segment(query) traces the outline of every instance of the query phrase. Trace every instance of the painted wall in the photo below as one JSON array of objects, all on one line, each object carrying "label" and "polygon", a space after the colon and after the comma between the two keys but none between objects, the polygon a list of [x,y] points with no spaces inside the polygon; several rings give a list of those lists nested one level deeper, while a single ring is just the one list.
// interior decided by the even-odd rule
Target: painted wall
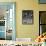
[{"label": "painted wall", "polygon": [[[16,20],[17,20],[17,28],[16,29],[17,31],[16,32],[17,32],[17,37],[20,38],[22,37],[22,38],[25,38],[26,37],[26,38],[36,38],[38,36],[39,27],[38,28],[39,24],[38,24],[38,20],[40,20],[38,19],[38,11],[39,9],[38,9],[38,1],[37,0],[20,0],[20,1],[18,1],[18,3],[16,2],[16,5],[17,5],[17,12],[18,12],[18,14],[17,13]],[[22,24],[22,11],[24,8],[25,10],[28,9],[28,10],[33,10],[33,12],[34,14],[33,15],[34,15],[34,23],[32,25],[24,25]],[[17,4],[18,4],[18,5]]]},{"label": "painted wall", "polygon": [[[16,37],[19,38],[26,38],[24,37],[29,38],[36,38],[38,36],[39,30],[39,10],[46,10],[46,4],[41,5],[43,4],[38,4],[38,0],[2,0],[4,1],[1,0],[0,2],[16,2]],[[34,15],[33,13],[34,19],[33,21],[35,22],[31,25],[23,25],[22,22],[22,10],[33,10]]]},{"label": "painted wall", "polygon": [[[39,28],[38,19],[39,21],[38,16],[39,15],[38,12],[39,9],[38,2],[37,0],[22,0],[18,1],[17,9],[18,7],[17,12],[18,12],[17,16],[18,14],[17,19],[17,37],[22,38],[20,37],[25,38],[25,37],[28,38],[36,38],[38,36]],[[24,9],[27,10],[25,9],[32,10],[33,10],[34,15],[33,13],[34,17],[34,21],[33,19],[34,23],[31,25],[23,25],[22,22],[22,10]],[[17,3],[17,2],[16,1],[16,3]]]}]

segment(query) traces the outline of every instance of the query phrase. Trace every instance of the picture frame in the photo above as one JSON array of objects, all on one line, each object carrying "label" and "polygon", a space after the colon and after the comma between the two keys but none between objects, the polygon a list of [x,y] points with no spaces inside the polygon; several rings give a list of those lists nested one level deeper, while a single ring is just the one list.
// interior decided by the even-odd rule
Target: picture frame
[{"label": "picture frame", "polygon": [[46,11],[39,11],[39,35],[40,35],[46,32]]},{"label": "picture frame", "polygon": [[14,31],[15,31],[15,25],[14,27],[15,23],[15,19],[12,18],[15,18],[16,13],[15,15],[16,9],[16,2],[0,2],[0,40],[15,40],[16,38]]},{"label": "picture frame", "polygon": [[39,4],[46,4],[46,0],[39,0]]},{"label": "picture frame", "polygon": [[33,10],[23,10],[22,13],[22,24],[28,25],[33,24]]}]

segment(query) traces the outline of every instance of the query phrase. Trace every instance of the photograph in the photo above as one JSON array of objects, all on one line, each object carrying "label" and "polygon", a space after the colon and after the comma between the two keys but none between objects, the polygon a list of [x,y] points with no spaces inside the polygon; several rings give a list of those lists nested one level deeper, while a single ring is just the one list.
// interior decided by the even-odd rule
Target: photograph
[{"label": "photograph", "polygon": [[0,46],[46,46],[46,0],[0,0],[0,43],[1,45]]},{"label": "photograph", "polygon": [[33,24],[33,10],[23,10],[22,13],[22,24],[26,24],[25,25],[29,24]]},{"label": "photograph", "polygon": [[41,35],[42,34],[46,32],[46,11],[39,11],[39,20],[40,24],[39,22],[40,30]]},{"label": "photograph", "polygon": [[39,0],[39,4],[46,4],[46,0]]},{"label": "photograph", "polygon": [[0,40],[15,40],[15,35],[14,30],[15,32],[15,25],[14,27],[15,20],[14,22],[15,18],[14,20],[15,13],[14,15],[15,11],[15,2],[0,2]]}]

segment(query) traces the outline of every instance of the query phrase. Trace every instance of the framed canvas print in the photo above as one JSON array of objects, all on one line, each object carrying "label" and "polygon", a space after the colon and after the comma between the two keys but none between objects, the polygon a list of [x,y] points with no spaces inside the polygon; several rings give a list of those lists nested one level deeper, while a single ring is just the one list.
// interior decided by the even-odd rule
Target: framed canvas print
[{"label": "framed canvas print", "polygon": [[42,4],[46,4],[46,0],[39,0],[39,3]]},{"label": "framed canvas print", "polygon": [[15,7],[16,5],[15,4],[17,3],[13,2],[0,2],[0,40],[15,40]]},{"label": "framed canvas print", "polygon": [[22,13],[22,24],[33,24],[33,10],[23,10]]},{"label": "framed canvas print", "polygon": [[39,11],[39,34],[42,34],[46,32],[46,11]]}]

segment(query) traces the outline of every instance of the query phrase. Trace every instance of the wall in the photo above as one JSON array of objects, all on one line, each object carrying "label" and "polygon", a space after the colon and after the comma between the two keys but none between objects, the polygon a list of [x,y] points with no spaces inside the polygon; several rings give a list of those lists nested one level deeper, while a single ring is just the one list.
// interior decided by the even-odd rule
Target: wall
[{"label": "wall", "polygon": [[[16,2],[16,37],[19,38],[26,38],[24,37],[29,38],[36,38],[38,36],[39,30],[39,10],[46,10],[46,5],[42,4],[44,5],[40,4],[38,4],[38,0],[2,0],[4,1],[1,0],[0,2]],[[33,10],[34,15],[33,13],[34,16],[34,20],[33,21],[35,22],[31,25],[23,25],[22,22],[22,10],[27,10],[25,9],[29,10]]]},{"label": "wall", "polygon": [[[38,7],[38,1],[36,0],[20,0],[15,3],[18,4],[17,7],[17,13],[18,13],[16,17],[17,22],[17,26],[16,31],[17,29],[16,33],[17,31],[17,37],[20,38],[26,38],[24,37],[29,38],[36,38],[38,35],[39,30],[39,26],[38,19],[39,21],[38,16],[39,15],[38,12],[39,8],[38,10],[39,5]],[[25,9],[32,10],[33,10],[34,15],[33,13],[34,17],[34,23],[31,25],[23,25],[22,22],[22,10],[24,9],[27,10]]]}]

